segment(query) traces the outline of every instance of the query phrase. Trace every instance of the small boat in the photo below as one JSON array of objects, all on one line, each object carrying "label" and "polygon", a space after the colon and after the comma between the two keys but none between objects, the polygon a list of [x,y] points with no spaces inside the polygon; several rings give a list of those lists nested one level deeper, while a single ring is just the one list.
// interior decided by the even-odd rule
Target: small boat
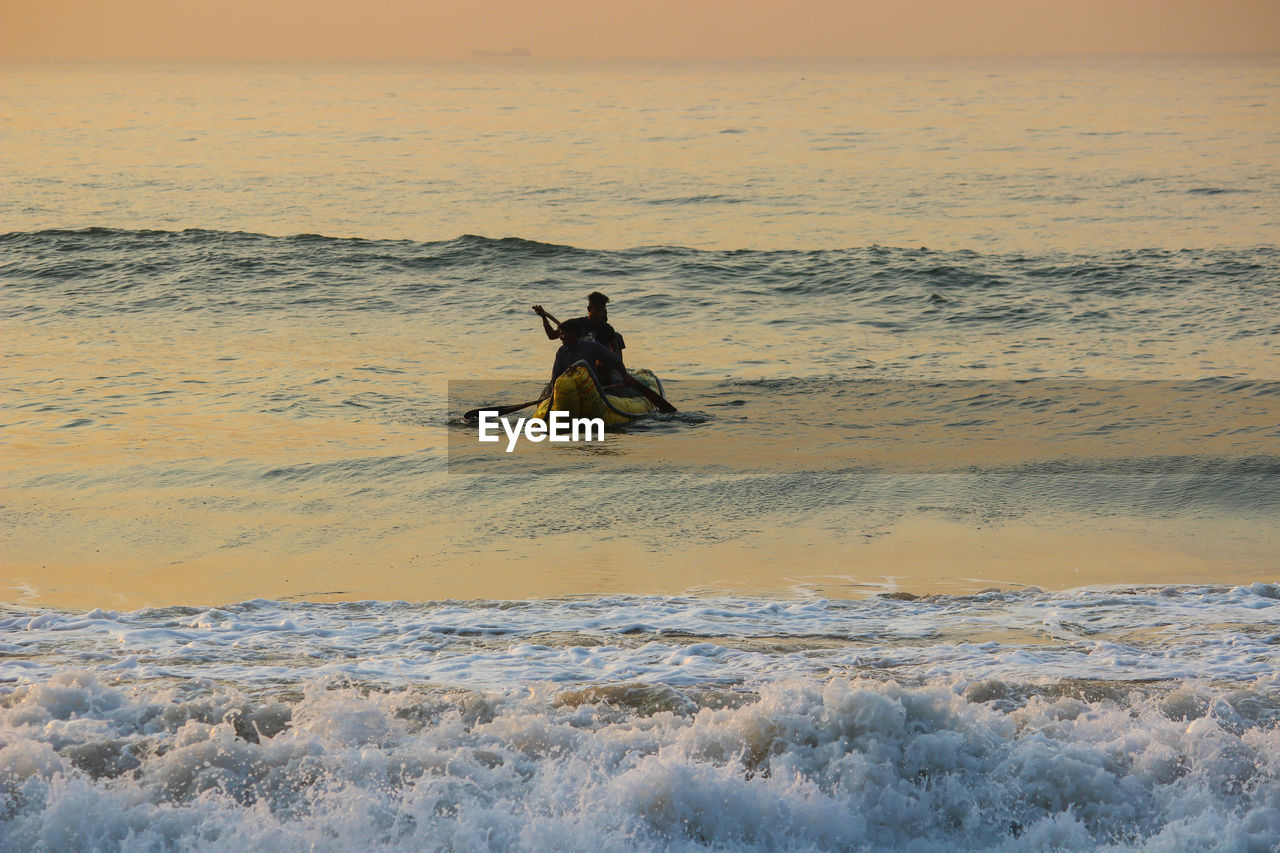
[{"label": "small boat", "polygon": [[[621,425],[655,410],[655,404],[635,390],[622,387],[603,389],[593,370],[584,362],[578,362],[567,369],[556,379],[550,395],[540,403],[533,417],[545,421],[550,411],[567,411],[570,417],[601,418],[607,427]],[[627,370],[640,382],[659,395],[663,395],[662,384],[652,371],[642,368]]]}]

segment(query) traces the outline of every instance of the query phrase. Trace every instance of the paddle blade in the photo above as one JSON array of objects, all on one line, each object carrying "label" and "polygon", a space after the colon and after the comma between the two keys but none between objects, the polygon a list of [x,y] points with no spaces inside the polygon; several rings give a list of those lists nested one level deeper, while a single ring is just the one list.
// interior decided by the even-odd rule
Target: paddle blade
[{"label": "paddle blade", "polygon": [[637,383],[636,387],[642,395],[649,399],[662,413],[677,413],[677,408],[659,394],[640,383]]},{"label": "paddle blade", "polygon": [[478,420],[481,411],[494,411],[500,417],[535,405],[541,402],[541,398],[531,401],[515,405],[499,406],[487,406],[467,411],[463,416],[464,420]]}]

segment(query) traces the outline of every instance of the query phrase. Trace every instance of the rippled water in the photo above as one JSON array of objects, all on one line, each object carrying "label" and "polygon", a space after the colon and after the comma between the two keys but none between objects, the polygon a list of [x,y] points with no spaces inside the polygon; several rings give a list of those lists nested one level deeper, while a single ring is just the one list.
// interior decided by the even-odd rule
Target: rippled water
[{"label": "rippled water", "polygon": [[[1264,59],[852,65],[439,67],[404,69],[6,69],[0,291],[3,349],[0,622],[0,849],[316,849],[1273,850],[1280,836],[1277,556],[1280,552],[1280,310],[1274,61]],[[678,410],[610,433],[601,447],[528,447],[510,456],[477,444],[463,410],[536,397],[554,355],[529,305],[572,317],[592,289],[605,290],[631,365],[655,369]]]}]

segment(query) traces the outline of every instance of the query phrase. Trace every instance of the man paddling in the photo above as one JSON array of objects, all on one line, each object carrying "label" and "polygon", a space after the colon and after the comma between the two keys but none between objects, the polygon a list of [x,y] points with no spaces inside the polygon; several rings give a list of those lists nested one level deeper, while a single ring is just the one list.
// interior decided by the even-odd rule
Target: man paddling
[{"label": "man paddling", "polygon": [[[612,350],[620,356],[625,348],[625,341],[608,322],[607,309],[608,297],[597,291],[589,294],[587,316],[576,319],[585,324],[581,337],[585,340],[596,342]],[[542,305],[533,305],[531,310],[542,319],[544,331],[549,339],[553,340],[560,337],[558,329],[553,327],[561,325],[557,319],[545,311]]]},{"label": "man paddling", "polygon": [[[625,370],[620,354],[594,341],[586,340],[584,334],[587,318],[577,318],[561,323],[543,311],[541,306],[533,306],[535,312],[542,316],[549,335],[562,339],[562,345],[557,352],[551,380],[538,399],[515,405],[485,409],[479,408],[468,411],[463,417],[469,421],[478,417],[481,411],[494,411],[501,416],[536,405],[553,393],[555,380],[570,366],[582,360],[595,363],[602,372],[616,374],[620,382],[636,389],[638,393],[648,399],[662,412],[674,413],[677,409],[659,394],[646,386]],[[557,323],[559,331],[550,332],[550,323]]]},{"label": "man paddling", "polygon": [[584,360],[598,364],[619,376],[623,384],[635,388],[638,393],[651,401],[662,412],[673,413],[677,410],[668,401],[627,372],[619,355],[611,350],[594,341],[585,340],[584,334],[586,325],[582,318],[575,318],[560,324],[559,333],[562,343],[556,355],[550,384],[546,393],[553,393],[556,379],[572,365]]},{"label": "man paddling", "polygon": [[593,340],[588,340],[585,335],[587,328],[583,318],[574,318],[559,324],[558,336],[563,342],[556,355],[551,378],[552,384],[570,365],[583,360],[598,365],[611,372],[618,371],[627,385],[640,384],[625,369],[621,356],[610,349]]}]

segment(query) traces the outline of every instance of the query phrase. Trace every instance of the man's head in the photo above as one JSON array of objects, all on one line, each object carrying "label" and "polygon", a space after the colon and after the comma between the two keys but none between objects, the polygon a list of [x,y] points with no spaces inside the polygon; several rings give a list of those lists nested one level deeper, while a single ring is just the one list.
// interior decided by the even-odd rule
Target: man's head
[{"label": "man's head", "polygon": [[563,343],[570,347],[575,347],[578,343],[584,331],[583,325],[577,317],[573,319],[567,320],[560,325],[560,337]]},{"label": "man's head", "polygon": [[597,291],[588,295],[588,307],[587,316],[593,321],[603,321],[607,320],[607,309],[608,297]]}]

